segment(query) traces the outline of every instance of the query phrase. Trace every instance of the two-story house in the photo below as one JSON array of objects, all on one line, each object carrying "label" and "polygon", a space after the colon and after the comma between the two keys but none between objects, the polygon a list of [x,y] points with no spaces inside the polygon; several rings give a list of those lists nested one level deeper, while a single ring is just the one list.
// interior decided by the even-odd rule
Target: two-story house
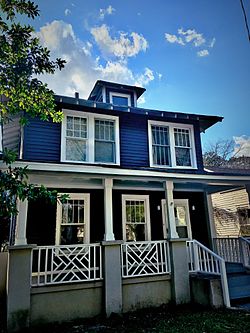
[{"label": "two-story house", "polygon": [[[137,100],[145,92],[144,88],[102,81],[97,81],[87,100],[81,99],[76,92],[75,97],[55,96],[57,106],[65,115],[61,124],[31,119],[27,126],[21,128],[17,119],[3,127],[3,146],[17,149],[19,158],[16,164],[22,166],[28,165],[29,181],[68,194],[67,202],[58,201],[56,206],[43,200],[18,202],[19,213],[16,223],[15,245],[9,248],[8,299],[8,322],[11,329],[45,321],[65,320],[83,316],[94,316],[104,311],[108,314],[146,306],[157,305],[173,300],[177,303],[190,302],[190,286],[189,273],[199,272],[222,277],[221,282],[224,304],[229,305],[229,299],[223,259],[211,251],[214,232],[211,204],[211,194],[221,190],[241,186],[250,181],[249,176],[227,175],[206,172],[203,167],[200,133],[222,120],[223,117],[145,109],[137,107]],[[12,322],[22,311],[26,311],[20,323]],[[20,276],[19,284],[15,281]]]}]

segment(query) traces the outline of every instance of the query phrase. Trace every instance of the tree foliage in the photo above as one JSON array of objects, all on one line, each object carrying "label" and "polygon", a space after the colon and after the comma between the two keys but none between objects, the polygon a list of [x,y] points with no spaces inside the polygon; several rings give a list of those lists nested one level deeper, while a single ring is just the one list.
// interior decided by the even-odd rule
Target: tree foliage
[{"label": "tree foliage", "polygon": [[[42,198],[52,203],[56,203],[57,199],[57,190],[49,190],[42,185],[40,186],[33,184],[28,184],[27,166],[23,168],[19,167],[12,167],[12,163],[15,161],[16,157],[14,152],[5,148],[3,156],[3,161],[6,165],[6,170],[0,170],[0,217],[9,217],[18,213],[16,207],[16,200],[17,198],[22,201],[25,199],[31,200],[35,200],[39,198]],[[60,198],[62,201],[68,197],[66,195],[62,195]]]},{"label": "tree foliage", "polygon": [[219,140],[214,143],[210,143],[210,144],[205,151],[203,155],[203,162],[205,167],[233,168],[242,169],[250,169],[250,157],[241,155],[240,153],[243,147],[243,146],[236,146],[234,140]]},{"label": "tree foliage", "polygon": [[33,27],[29,25],[22,25],[17,19],[21,14],[33,19],[39,16],[38,6],[31,1],[23,0],[0,0],[0,96],[5,96],[5,102],[0,103],[0,109],[2,121],[8,121],[13,115],[20,114],[20,120],[22,124],[26,124],[29,117],[33,117],[37,116],[43,120],[51,119],[56,122],[61,121],[63,116],[61,111],[57,110],[54,102],[53,91],[49,89],[47,85],[38,79],[36,75],[45,74],[53,74],[57,69],[61,70],[66,62],[58,57],[55,61],[50,60],[50,51],[45,47],[41,46],[39,40],[36,36]]},{"label": "tree foliage", "polygon": [[[53,74],[57,69],[61,70],[66,62],[58,57],[55,61],[50,59],[50,51],[46,48],[41,46],[39,41],[32,26],[28,24],[21,24],[18,20],[23,15],[32,20],[39,16],[39,11],[38,7],[34,2],[27,0],[0,0],[0,124],[11,121],[13,116],[19,116],[21,125],[26,125],[29,119],[33,117],[38,117],[42,120],[47,120],[51,119],[55,122],[61,121],[63,117],[63,113],[56,108],[53,91],[49,89],[47,85],[37,78],[43,74]],[[12,167],[17,155],[12,151],[5,149],[2,155],[3,161],[0,172],[0,241],[4,239],[1,231],[10,217],[17,215],[16,200],[35,200],[38,198],[43,198],[51,202],[56,202],[58,196],[57,191],[47,189],[43,186],[28,183],[28,167]],[[67,196],[61,196],[60,199],[64,200]]]}]

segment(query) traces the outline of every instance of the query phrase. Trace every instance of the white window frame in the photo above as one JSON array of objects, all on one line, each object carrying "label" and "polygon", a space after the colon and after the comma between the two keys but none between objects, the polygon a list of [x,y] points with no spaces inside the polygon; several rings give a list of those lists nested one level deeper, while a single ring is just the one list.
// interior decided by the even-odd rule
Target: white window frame
[{"label": "white window frame", "polygon": [[[193,125],[189,124],[185,124],[173,123],[158,121],[148,120],[148,133],[149,151],[149,155],[150,167],[160,168],[164,168],[164,169],[168,168],[189,169],[197,169],[196,152],[195,147],[194,132]],[[160,165],[154,164],[153,159],[153,151],[152,147],[153,143],[152,136],[152,126],[160,126],[167,127],[168,129],[169,135],[170,157],[171,164],[170,166],[166,165]],[[190,147],[191,166],[177,166],[176,163],[175,145],[174,136],[174,128],[189,130],[191,149]]]},{"label": "white window frame", "polygon": [[[67,194],[69,198],[69,200],[84,200],[84,216],[85,236],[83,242],[83,244],[89,244],[90,240],[90,194],[88,193],[59,193],[59,195]],[[61,231],[62,209],[62,204],[60,200],[58,198],[57,202],[56,221],[56,232],[55,243],[56,245],[60,245]],[[71,225],[75,225],[77,224],[73,224]]]},{"label": "white window frame", "polygon": [[145,205],[145,241],[150,241],[151,239],[151,229],[150,214],[149,195],[131,195],[125,194],[127,195],[122,195],[122,214],[123,234],[123,239],[126,243],[126,202],[127,200],[144,201]]},{"label": "white window frame", "polygon": [[[120,150],[119,127],[119,117],[115,116],[100,114],[68,110],[63,108],[64,117],[62,122],[61,133],[61,162],[77,163],[86,164],[95,164],[116,165],[120,165]],[[87,144],[86,161],[75,161],[66,159],[66,134],[67,120],[67,116],[73,116],[87,119],[87,139],[86,137]],[[95,119],[114,121],[115,129],[115,162],[96,162],[95,159]]]},{"label": "white window frame", "polygon": [[[110,102],[111,104],[115,104],[113,102],[113,96],[128,98],[128,107],[131,107],[131,95],[129,94],[120,93],[116,92],[110,92],[109,94]],[[127,106],[125,105],[124,105],[125,107]],[[122,104],[121,106],[123,106]]]},{"label": "white window frame", "polygon": [[[180,206],[184,206],[186,210],[186,217],[187,221],[186,222],[188,238],[191,239],[192,239],[192,233],[190,217],[189,206],[189,200],[187,199],[174,199],[174,207],[179,205]],[[163,226],[163,233],[164,239],[167,239],[168,235],[168,232],[169,228],[168,223],[169,223],[166,218],[166,200],[162,198],[161,203],[162,216]],[[175,226],[176,228],[176,223]],[[176,231],[177,233],[177,228]]]}]

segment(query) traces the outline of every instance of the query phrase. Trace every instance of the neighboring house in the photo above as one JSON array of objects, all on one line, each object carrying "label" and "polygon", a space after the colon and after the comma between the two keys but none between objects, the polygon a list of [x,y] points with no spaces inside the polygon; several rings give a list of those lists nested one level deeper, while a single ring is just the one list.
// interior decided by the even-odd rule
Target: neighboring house
[{"label": "neighboring house", "polygon": [[245,188],[236,189],[228,190],[216,193],[212,195],[212,199],[214,211],[214,215],[216,232],[216,237],[227,237],[250,236],[250,211],[249,196]]},{"label": "neighboring house", "polygon": [[[210,250],[215,236],[211,200],[211,193],[239,187],[250,181],[250,176],[228,175],[206,172],[203,166],[200,134],[218,122],[222,121],[222,117],[145,109],[137,107],[137,100],[145,92],[143,88],[102,81],[97,81],[87,100],[80,99],[77,93],[75,97],[55,96],[57,106],[65,113],[62,124],[31,119],[29,125],[22,129],[16,119],[3,127],[3,146],[17,149],[19,158],[16,166],[29,166],[29,182],[41,184],[69,195],[67,202],[58,201],[57,206],[43,200],[18,202],[19,213],[16,223],[15,243],[9,249],[7,289],[8,294],[7,303],[8,327],[12,330],[40,322],[57,321],[97,315],[104,311],[108,314],[175,301],[181,303],[190,302],[190,286],[189,273],[201,272],[224,277],[221,281],[224,304],[229,305],[229,300],[223,261]],[[197,286],[192,282],[192,296],[198,298],[194,291]]]}]

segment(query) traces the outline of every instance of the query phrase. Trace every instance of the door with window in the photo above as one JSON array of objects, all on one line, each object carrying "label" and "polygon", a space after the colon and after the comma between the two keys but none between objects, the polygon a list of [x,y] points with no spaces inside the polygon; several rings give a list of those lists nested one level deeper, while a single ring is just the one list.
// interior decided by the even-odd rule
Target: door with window
[{"label": "door with window", "polygon": [[[189,206],[188,199],[175,199],[174,202],[174,211],[175,219],[176,231],[178,235],[179,238],[192,238],[191,225],[190,221]],[[168,225],[166,225],[166,201],[164,198],[162,201],[162,208],[163,228],[163,232],[164,238],[167,238],[168,229]]]},{"label": "door with window", "polygon": [[89,243],[89,237],[90,203],[90,195],[85,193],[71,193],[68,200],[61,202],[59,198],[57,204],[56,239],[56,245],[61,245],[78,244]]},{"label": "door with window", "polygon": [[122,208],[123,230],[123,241],[146,241],[151,239],[150,219],[149,200],[149,195],[122,195]]}]

